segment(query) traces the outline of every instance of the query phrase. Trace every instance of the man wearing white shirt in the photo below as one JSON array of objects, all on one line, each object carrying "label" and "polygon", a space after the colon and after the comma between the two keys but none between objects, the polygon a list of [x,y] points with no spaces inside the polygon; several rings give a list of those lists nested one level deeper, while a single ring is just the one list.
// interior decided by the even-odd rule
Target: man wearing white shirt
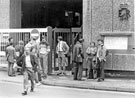
[{"label": "man wearing white shirt", "polygon": [[32,55],[31,56],[30,51],[27,47],[25,50],[25,55],[23,55],[22,60],[23,62],[22,67],[24,79],[24,83],[23,81],[24,85],[24,92],[21,94],[26,95],[27,95],[28,87],[29,83],[28,80],[32,81],[31,82],[31,92],[35,91],[34,90],[34,73],[36,69],[37,65],[38,67],[38,62],[35,56],[36,55]]},{"label": "man wearing white shirt", "polygon": [[58,55],[58,59],[59,73],[56,75],[65,74],[67,73],[65,73],[66,61],[65,54],[67,54],[69,50],[69,47],[65,41],[63,41],[61,36],[59,36],[58,39],[58,43],[56,48],[56,52]]}]

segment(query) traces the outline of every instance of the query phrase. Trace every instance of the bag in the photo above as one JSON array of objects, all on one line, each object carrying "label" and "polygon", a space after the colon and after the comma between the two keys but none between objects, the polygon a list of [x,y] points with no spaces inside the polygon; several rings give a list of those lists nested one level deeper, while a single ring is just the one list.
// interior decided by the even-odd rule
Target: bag
[{"label": "bag", "polygon": [[20,53],[18,52],[16,52],[16,56],[19,57]]},{"label": "bag", "polygon": [[19,67],[18,66],[16,62],[15,62],[13,66],[14,71],[16,72]]},{"label": "bag", "polygon": [[16,62],[15,62],[13,66],[13,68],[17,68],[18,66]]}]

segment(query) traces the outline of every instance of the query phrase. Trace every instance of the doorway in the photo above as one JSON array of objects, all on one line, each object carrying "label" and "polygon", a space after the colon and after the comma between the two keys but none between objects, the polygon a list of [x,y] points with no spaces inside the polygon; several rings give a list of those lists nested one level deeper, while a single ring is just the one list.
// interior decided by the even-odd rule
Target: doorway
[{"label": "doorway", "polygon": [[22,28],[44,28],[48,26],[60,28],[65,28],[78,27],[82,26],[82,0],[22,0]]}]

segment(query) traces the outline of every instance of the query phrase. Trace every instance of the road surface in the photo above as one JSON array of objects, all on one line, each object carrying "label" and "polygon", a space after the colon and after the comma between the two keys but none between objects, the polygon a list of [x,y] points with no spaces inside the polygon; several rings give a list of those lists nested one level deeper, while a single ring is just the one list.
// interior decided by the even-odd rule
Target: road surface
[{"label": "road surface", "polygon": [[28,95],[24,96],[21,95],[21,94],[23,91],[23,84],[19,83],[9,82],[4,81],[0,81],[0,98],[135,98],[135,93],[120,92],[106,91],[93,90],[87,89],[68,88],[64,87],[48,86],[43,85],[37,86],[36,87],[34,92],[28,92]]}]

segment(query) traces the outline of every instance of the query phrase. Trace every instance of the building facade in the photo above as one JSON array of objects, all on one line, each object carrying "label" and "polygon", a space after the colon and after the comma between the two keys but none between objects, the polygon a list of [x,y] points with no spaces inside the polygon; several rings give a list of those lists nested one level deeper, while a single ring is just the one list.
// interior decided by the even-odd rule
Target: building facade
[{"label": "building facade", "polygon": [[[108,55],[106,64],[105,69],[110,70],[118,70],[135,71],[135,32],[134,34],[135,28],[135,13],[134,5],[135,7],[135,0],[82,0],[82,18],[83,24],[82,22],[83,31],[82,29],[83,35],[84,40],[85,38],[84,49],[85,51],[88,45],[89,45],[90,41],[94,41],[96,42],[98,38],[104,39],[105,43],[105,45],[108,49],[109,51],[109,55]],[[0,29],[7,28],[21,28],[22,26],[22,15],[23,17],[22,8],[22,0],[0,0]],[[48,1],[46,0],[41,0],[44,1]],[[57,1],[59,0],[55,0],[53,1]],[[68,0],[66,1],[70,1],[72,0]],[[26,1],[28,0],[23,0]],[[73,0],[76,1],[78,0]]]},{"label": "building facade", "polygon": [[105,46],[107,47],[109,51],[109,55],[108,55],[106,64],[105,69],[110,70],[135,71],[135,35],[134,31],[135,25],[135,19],[134,21],[135,15],[135,11],[134,7],[135,3],[135,0],[83,0],[83,36],[85,40],[85,50],[91,41],[97,41],[97,39],[104,39]]}]

